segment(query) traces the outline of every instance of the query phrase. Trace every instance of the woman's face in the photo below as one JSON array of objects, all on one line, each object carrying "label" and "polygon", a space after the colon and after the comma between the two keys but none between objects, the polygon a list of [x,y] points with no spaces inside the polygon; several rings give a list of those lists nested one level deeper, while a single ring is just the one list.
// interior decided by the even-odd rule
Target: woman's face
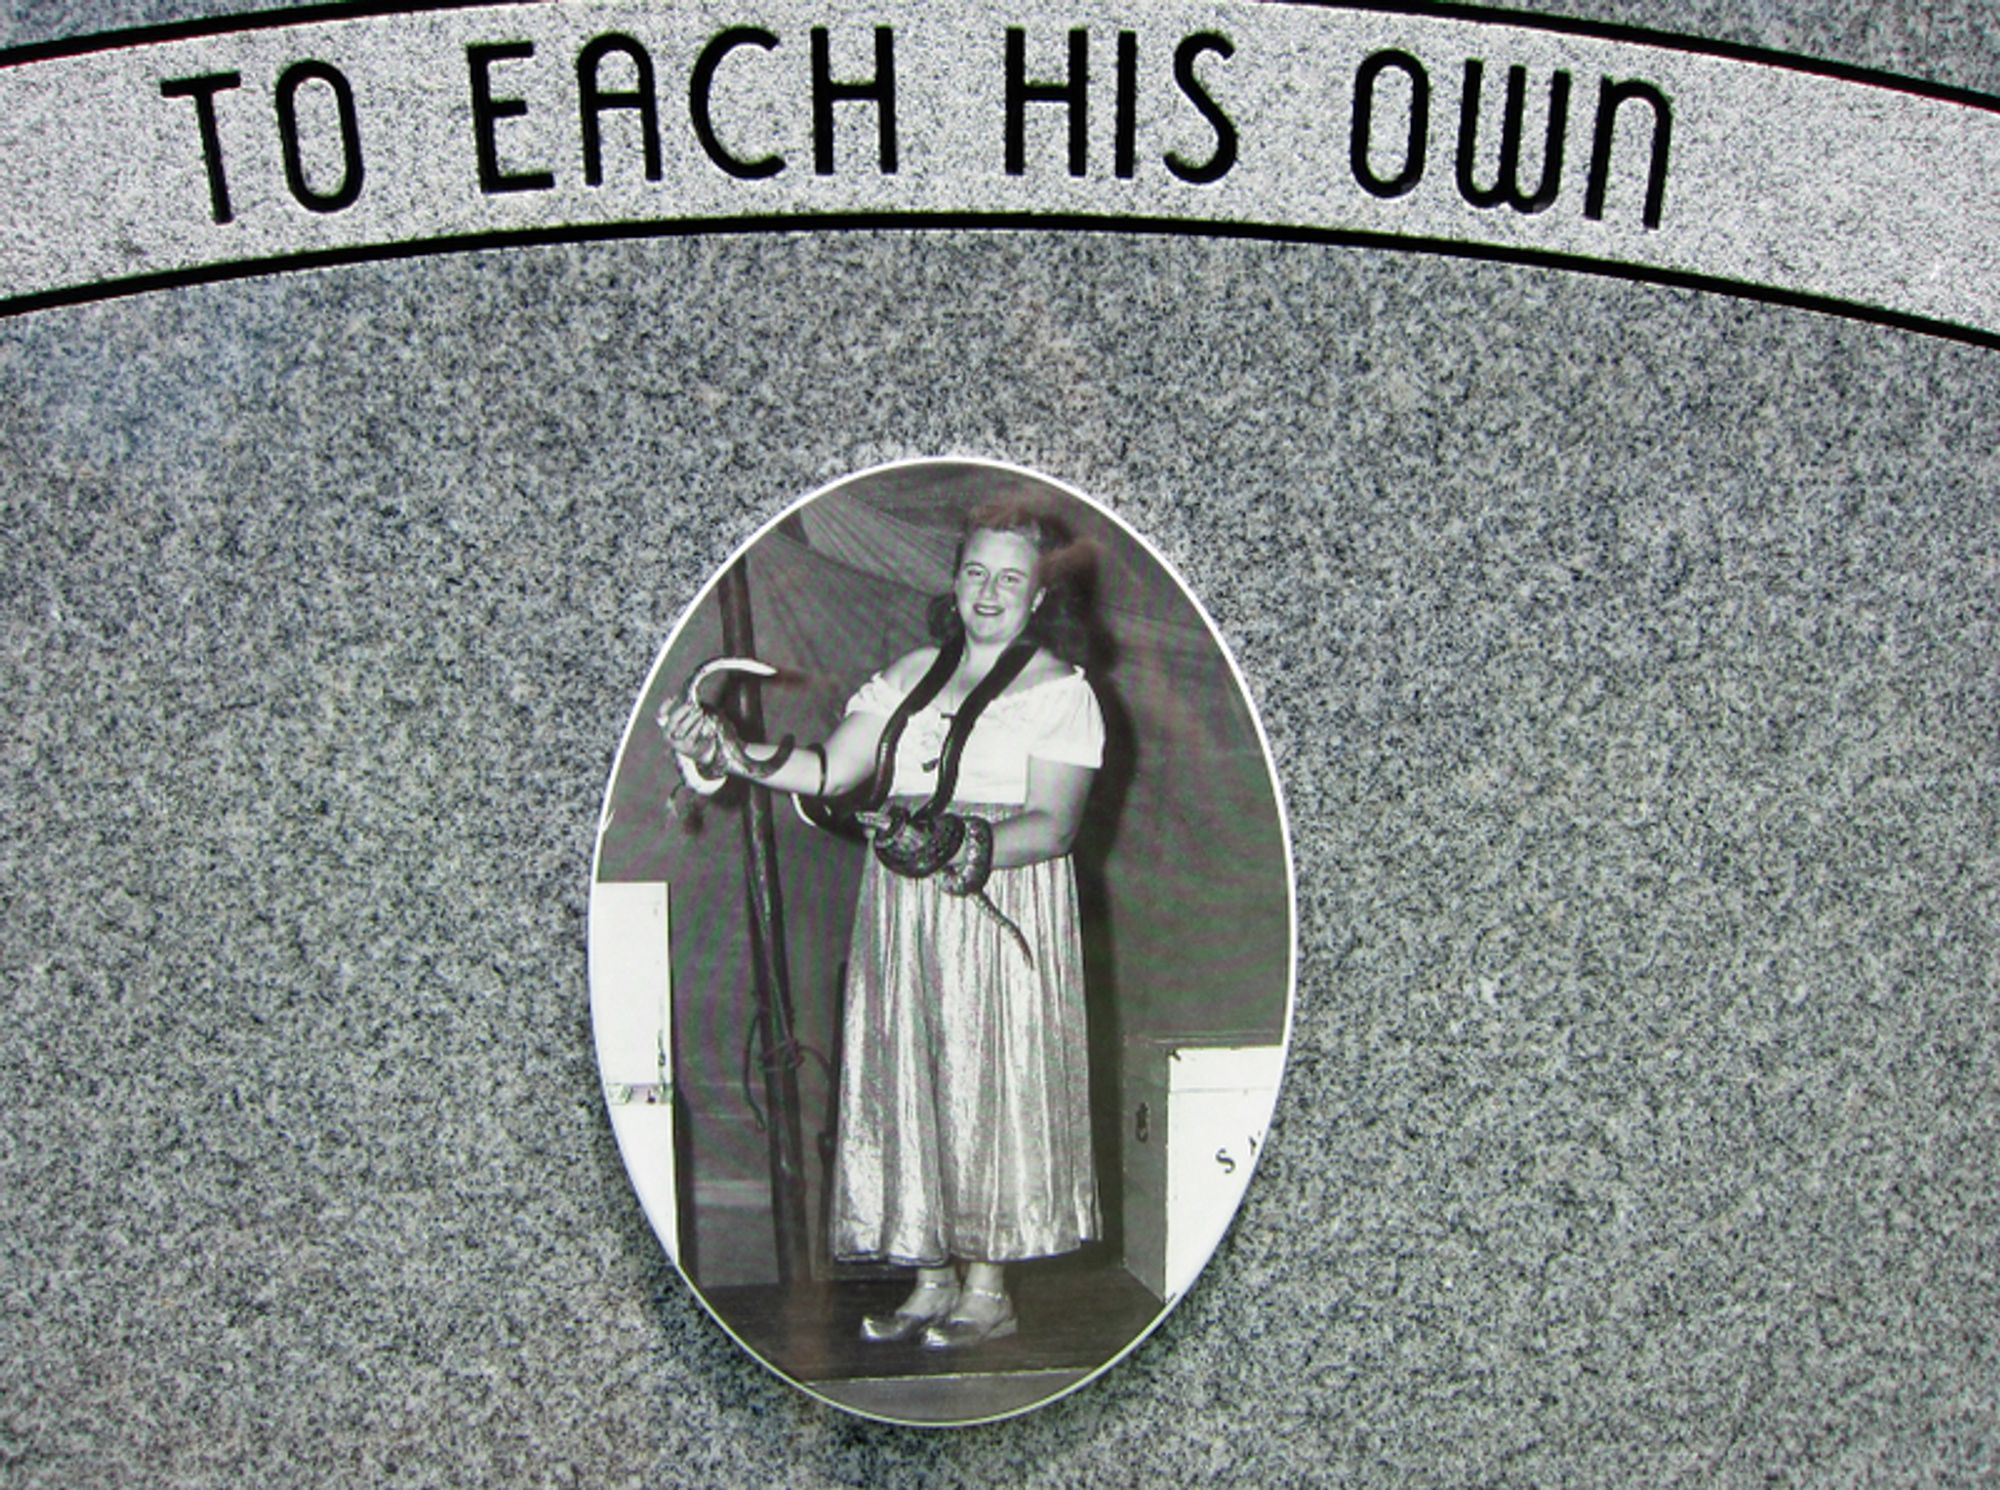
[{"label": "woman's face", "polygon": [[1021,635],[1041,598],[1036,578],[1039,556],[1032,541],[1019,533],[976,529],[967,540],[954,583],[958,613],[970,641],[1006,645]]}]

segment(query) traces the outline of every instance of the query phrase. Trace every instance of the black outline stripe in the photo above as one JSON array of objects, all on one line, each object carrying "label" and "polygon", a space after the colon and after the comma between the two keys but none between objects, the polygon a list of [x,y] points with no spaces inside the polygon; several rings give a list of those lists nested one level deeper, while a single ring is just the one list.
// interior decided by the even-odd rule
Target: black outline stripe
[{"label": "black outline stripe", "polygon": [[321,3],[183,20],[0,49],[0,70],[27,64],[144,47],[191,39],[345,21],[483,8],[555,7],[560,0],[325,0]]},{"label": "black outline stripe", "polygon": [[2000,350],[2000,333],[1885,308],[1723,277],[1563,253],[1429,237],[1288,225],[1064,213],[942,212],[881,212],[747,216],[617,222],[462,234],[282,255],[164,272],[0,299],[0,317],[170,289],[292,272],[474,252],[571,244],[704,236],[854,232],[1070,232],[1261,241],[1400,252],[1567,271],[1784,306]]},{"label": "black outline stripe", "polygon": [[[1473,5],[1453,0],[1250,0],[1269,9],[1334,10],[1448,20],[1562,34],[1749,63],[1900,92],[2000,113],[2000,95],[1866,67],[1756,46],[1624,24]],[[212,36],[358,19],[482,8],[560,8],[562,0],[324,0],[320,3],[168,22],[0,49],[0,69],[31,63]]]},{"label": "black outline stripe", "polygon": [[[0,298],[0,318],[175,288],[315,269],[509,248],[706,235],[874,231],[1070,231],[1286,242],[1413,253],[1571,271],[1791,307],[2000,350],[2000,333],[1830,297],[1714,276],[1566,253],[1426,237],[1289,225],[1076,214],[879,212],[657,220],[479,232],[238,260]],[[2000,113],[2000,96],[1853,65],[1628,25],[1469,5],[1452,0],[1258,0],[1270,6],[1396,15],[1548,32],[1754,64]],[[557,5],[561,0],[326,0],[314,5],[173,22],[0,50],[0,69],[181,40],[339,21],[478,8]]]}]

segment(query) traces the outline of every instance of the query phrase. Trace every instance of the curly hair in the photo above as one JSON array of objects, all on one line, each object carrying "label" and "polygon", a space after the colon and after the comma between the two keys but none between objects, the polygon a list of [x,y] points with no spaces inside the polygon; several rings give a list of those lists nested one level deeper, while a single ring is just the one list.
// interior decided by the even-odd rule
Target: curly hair
[{"label": "curly hair", "polygon": [[[1096,544],[1078,538],[1061,518],[1036,503],[1012,498],[988,502],[970,512],[954,554],[952,569],[955,576],[971,535],[980,531],[1014,534],[1028,539],[1038,556],[1035,580],[1043,595],[1033,612],[1023,634],[1070,664],[1084,664],[1094,647],[1088,616],[1095,576]],[[930,600],[927,618],[931,639],[943,645],[964,634],[954,591],[946,591]]]}]

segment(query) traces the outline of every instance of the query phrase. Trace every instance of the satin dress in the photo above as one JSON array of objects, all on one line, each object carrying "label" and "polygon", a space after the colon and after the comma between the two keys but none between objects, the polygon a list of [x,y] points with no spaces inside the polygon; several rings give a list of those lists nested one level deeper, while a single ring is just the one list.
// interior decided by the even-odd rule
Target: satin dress
[{"label": "satin dress", "polygon": [[[1020,937],[975,898],[947,895],[935,877],[917,880],[896,876],[870,857],[857,905],[846,986],[832,1226],[834,1256],[936,1266],[955,1258],[1002,1262],[1060,1254],[1098,1235],[1098,1200],[1092,1152],[1081,928],[1073,866],[1067,856],[992,873],[985,894]],[[1096,697],[1078,669],[995,699],[980,716],[965,746],[952,810],[1000,821],[1022,810],[1031,756],[1096,769],[1103,759],[1104,727]],[[911,715],[899,744],[891,800],[912,804],[930,799],[949,718],[933,704]],[[850,699],[847,712],[888,716],[904,693],[877,674]]]}]

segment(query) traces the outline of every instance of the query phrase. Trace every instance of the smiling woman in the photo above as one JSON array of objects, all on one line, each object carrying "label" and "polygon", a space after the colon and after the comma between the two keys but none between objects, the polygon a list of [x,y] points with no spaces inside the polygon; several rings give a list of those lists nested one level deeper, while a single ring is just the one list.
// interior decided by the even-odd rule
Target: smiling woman
[{"label": "smiling woman", "polygon": [[[1267,1121],[1287,1009],[1289,905],[1275,795],[1248,710],[1212,635],[1171,576],[1119,525],[1059,488],[1005,468],[939,461],[886,469],[827,492],[783,520],[716,584],[719,638],[694,610],[656,676],[614,780],[593,908],[593,990],[608,1078],[630,1021],[606,1010],[627,1000],[667,1012],[652,1046],[672,1050],[673,1080],[658,1085],[678,1173],[670,1245],[722,1321],[783,1373],[842,1405],[904,1421],[971,1421],[1025,1408],[1078,1383],[1138,1340],[1191,1279],[1233,1209]],[[680,792],[744,809],[748,909],[742,920],[766,1084],[752,1123],[769,1141],[775,1255],[767,1272],[749,1263],[748,1233],[721,1220],[728,1115],[713,1098],[711,1058],[676,1030],[708,1027],[734,991],[714,977],[718,932],[736,919],[714,857],[683,852],[684,834],[644,839],[643,804],[676,781]],[[696,908],[691,938],[677,938],[665,994],[599,976],[599,909],[642,884],[641,861]],[[837,695],[843,635],[882,637],[886,615],[921,617],[926,637]],[[1155,1056],[1196,1068],[1217,1047],[1240,1051],[1237,1100],[1155,1093]],[[815,1035],[827,1041],[823,1180],[811,1204],[802,1132]],[[1184,881],[1148,866],[1183,833],[1178,859],[1211,900],[1237,897],[1242,915],[1201,928],[1168,893]],[[1170,1138],[1180,1121],[1182,1156],[1229,1154],[1212,1175],[1179,1175],[1184,1212],[1173,1220],[1156,1159]],[[739,681],[733,702],[670,686],[719,644]],[[1230,974],[1192,987],[1178,1016],[1163,1006],[1172,982],[1218,949]],[[614,1120],[644,1195],[643,1124],[614,1090]],[[762,705],[739,680],[766,673],[785,739],[770,745]],[[758,815],[772,794],[791,797],[809,831]],[[760,664],[749,661],[751,594],[767,628]],[[1209,790],[1168,794],[1173,772],[1190,768]],[[738,1210],[757,1211],[748,1173],[737,1177]],[[833,1008],[793,987],[838,985]]]},{"label": "smiling woman", "polygon": [[972,513],[949,593],[931,608],[938,645],[907,653],[857,691],[829,742],[767,771],[768,748],[734,746],[724,716],[685,700],[669,704],[660,720],[691,788],[712,791],[721,775],[739,775],[849,815],[874,848],[857,907],[848,981],[832,1218],[833,1254],[843,1261],[881,1260],[918,1269],[914,1289],[894,1310],[862,1319],[861,1338],[951,1351],[1014,1334],[1018,1315],[1004,1288],[1003,1263],[1071,1252],[1099,1232],[1090,1132],[1082,953],[1074,875],[1067,856],[1104,750],[1103,716],[1082,670],[1059,655],[1036,619],[1070,611],[1077,542],[1050,513],[1005,502]]}]

